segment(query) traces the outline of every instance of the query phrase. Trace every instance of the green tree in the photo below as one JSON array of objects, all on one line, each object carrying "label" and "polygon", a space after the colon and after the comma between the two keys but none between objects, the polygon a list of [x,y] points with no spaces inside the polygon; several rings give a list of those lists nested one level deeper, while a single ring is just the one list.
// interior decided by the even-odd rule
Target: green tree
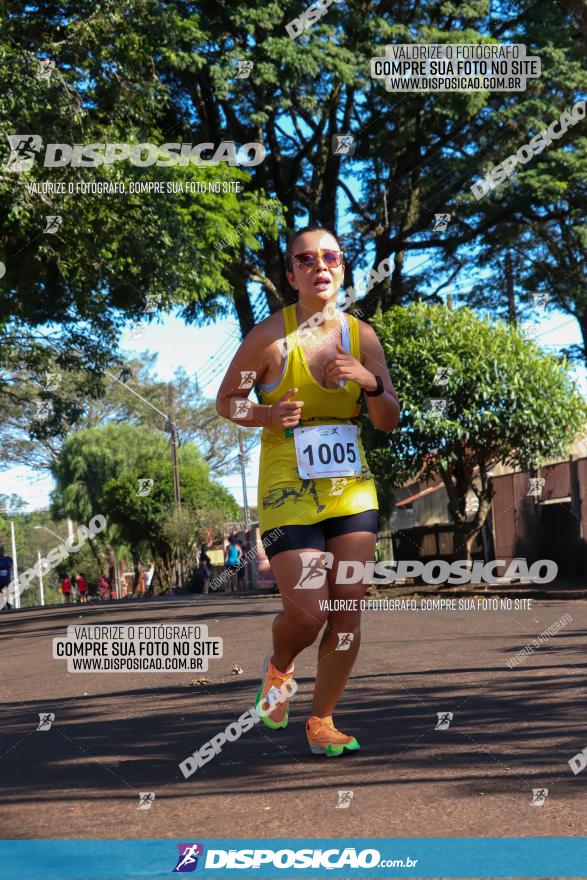
[{"label": "green tree", "polygon": [[[170,454],[168,442],[162,433],[129,425],[109,424],[103,427],[78,432],[66,440],[51,470],[57,486],[52,494],[52,507],[55,517],[69,516],[86,525],[93,516],[102,512],[102,489],[107,482],[123,472],[147,466],[151,462],[163,459]],[[121,543],[121,537],[115,525],[110,523],[107,529],[90,541],[97,560],[102,570],[108,569],[112,578],[114,569],[114,547]],[[194,464],[199,458],[197,450],[189,449],[184,452]],[[202,475],[206,475],[206,466],[201,462]]]},{"label": "green tree", "polygon": [[[86,525],[95,514],[105,515],[108,521],[107,529],[90,542],[99,565],[114,569],[114,547],[127,547],[136,569],[143,551],[147,549],[162,563],[161,577],[168,583],[170,542],[162,537],[161,518],[173,512],[173,488],[169,441],[163,433],[132,425],[111,423],[105,426],[81,431],[67,439],[52,470],[57,486],[51,498],[55,516],[69,516]],[[209,481],[209,468],[194,444],[186,443],[178,451],[180,486],[186,492],[185,509],[215,508],[226,509],[227,518],[233,518],[238,507],[227,491]],[[138,492],[148,490],[148,480],[153,480],[150,494],[142,496]]]},{"label": "green tree", "polygon": [[130,547],[136,566],[143,550],[148,549],[164,586],[170,586],[173,582],[175,559],[179,552],[183,563],[194,562],[192,550],[195,539],[200,535],[203,528],[220,515],[225,520],[236,516],[239,507],[226,489],[203,478],[200,469],[184,465],[180,469],[181,512],[174,512],[173,480],[171,464],[166,461],[151,461],[142,465],[141,477],[151,479],[153,483],[148,496],[136,497],[136,489],[139,471],[127,472],[105,484],[102,494],[102,504],[108,520],[116,525],[122,538]]},{"label": "green tree", "polygon": [[[163,413],[169,413],[168,383],[159,380],[155,374],[157,354],[144,352],[137,356],[123,358],[96,381],[96,394],[87,397],[78,373],[56,371],[47,374],[55,386],[41,392],[36,377],[25,371],[14,371],[9,378],[13,392],[7,398],[0,430],[0,462],[6,466],[21,464],[48,471],[56,462],[68,434],[110,423],[143,426],[148,429],[167,430],[164,417],[154,412],[149,403]],[[212,473],[225,475],[238,471],[238,427],[217,415],[214,403],[201,394],[197,381],[178,368],[171,384],[175,397],[175,420],[177,425],[179,446],[192,441],[198,446]],[[43,424],[37,420],[35,403],[41,393],[52,409],[50,417]],[[258,443],[258,432],[249,431],[244,433],[245,453]]]},{"label": "green tree", "polygon": [[[243,331],[249,330],[266,307],[275,312],[293,292],[285,284],[275,216],[255,218],[260,199],[273,194],[283,207],[288,231],[304,217],[335,227],[342,212],[349,227],[348,260],[363,266],[394,254],[394,274],[375,287],[364,305],[366,313],[414,298],[415,289],[431,282],[436,288],[475,263],[478,249],[499,240],[505,222],[527,231],[530,223],[548,222],[552,197],[544,210],[536,187],[519,196],[476,203],[469,190],[472,179],[526,141],[538,124],[551,121],[581,88],[587,10],[578,3],[547,0],[460,3],[453,0],[393,0],[367,8],[356,4],[334,5],[298,39],[291,40],[284,26],[301,11],[295,0],[276,0],[269,7],[231,2],[221,5],[141,0],[96,7],[80,0],[64,0],[24,10],[12,3],[2,29],[6,88],[0,116],[23,131],[43,131],[49,141],[155,141],[168,132],[192,142],[261,141],[270,152],[266,162],[247,171],[213,169],[214,176],[242,177],[246,187],[242,197],[93,199],[49,203],[65,211],[77,235],[59,243],[59,261],[51,256],[58,246],[42,238],[43,260],[12,268],[6,279],[26,294],[40,272],[48,275],[22,308],[51,319],[75,304],[85,316],[111,324],[111,307],[136,315],[146,292],[162,293],[164,302],[181,302],[187,320],[202,320],[234,305]],[[542,74],[522,92],[392,93],[370,75],[370,60],[391,42],[519,42],[542,58]],[[544,190],[559,191],[555,211],[564,212],[568,190],[578,212],[586,159],[578,125],[538,163]],[[11,252],[30,236],[31,197],[22,185],[10,186],[4,175],[8,195],[5,236]],[[139,169],[120,163],[91,171],[109,179],[181,179],[187,169]],[[342,131],[356,135],[356,160],[332,151],[331,138]],[[409,251],[427,253],[427,267],[407,278],[405,264]],[[216,251],[214,246],[244,218],[251,221],[230,247]],[[452,212],[453,219],[447,235],[433,232],[436,211]],[[42,57],[55,62],[55,71],[47,82],[38,75]],[[541,241],[532,235],[525,244],[528,259],[540,253]],[[239,61],[253,66],[247,79],[236,76]],[[79,178],[83,169],[61,169],[62,179]],[[10,220],[18,213],[24,217],[16,229]],[[196,273],[196,256],[204,257]]]},{"label": "green tree", "polygon": [[[97,397],[104,367],[114,357],[119,330],[125,319],[142,317],[147,295],[161,296],[161,311],[176,307],[187,321],[204,322],[236,311],[242,333],[294,296],[284,279],[283,235],[307,219],[334,227],[345,221],[346,285],[352,283],[352,267],[363,269],[393,255],[393,272],[367,294],[360,306],[367,315],[426,296],[436,302],[442,289],[458,284],[471,305],[479,303],[501,315],[505,307],[502,272],[504,251],[512,249],[518,299],[526,305],[530,289],[547,289],[557,305],[576,317],[587,335],[584,224],[587,169],[584,128],[578,124],[489,197],[476,203],[470,184],[573,104],[584,85],[584,34],[587,29],[587,8],[577,0],[507,0],[503,2],[439,0],[386,0],[378,5],[335,4],[296,41],[289,38],[285,25],[300,13],[299,0],[277,0],[268,5],[147,0],[113,1],[96,5],[86,0],[59,0],[45,5],[6,4],[0,37],[0,128],[7,133],[33,133],[47,142],[262,142],[268,158],[256,168],[136,167],[126,162],[95,168],[44,169],[38,161],[23,175],[0,169],[0,259],[7,267],[0,283],[0,387],[18,399],[18,382],[8,382],[1,368],[30,370],[38,377],[52,359],[87,386],[83,396]],[[370,75],[370,60],[390,42],[521,42],[542,59],[542,74],[522,93],[392,93]],[[240,180],[243,193],[104,196],[31,193],[26,183],[97,181],[117,183],[206,180]],[[356,137],[355,158],[332,151],[332,137],[344,131]],[[433,231],[434,213],[453,215],[446,234]],[[64,218],[58,235],[44,233],[48,214]],[[57,421],[32,426],[33,437],[57,432]],[[279,200],[280,210],[268,215],[257,211],[269,196]],[[247,79],[236,75],[241,60],[253,66]],[[45,60],[56,64],[48,77],[40,67]],[[228,247],[215,247],[238,228]],[[424,258],[408,270],[410,255]]]},{"label": "green tree", "polygon": [[[524,470],[534,469],[559,455],[564,455],[587,419],[587,406],[569,374],[567,362],[543,353],[535,343],[525,340],[515,325],[482,319],[469,309],[451,310],[419,303],[404,308],[394,307],[373,319],[402,407],[401,425],[388,437],[372,428],[365,418],[365,444],[384,504],[389,500],[391,488],[417,478],[424,480],[439,474],[447,490],[449,510],[456,527],[455,547],[462,548],[465,558],[470,558],[470,549],[489,512],[492,495],[489,472],[498,462]],[[466,515],[466,496],[471,490],[480,503],[472,519]]]},{"label": "green tree", "polygon": [[[201,322],[229,312],[232,287],[226,268],[229,258],[209,259],[227,229],[247,221],[249,237],[259,230],[276,233],[275,216],[259,210],[266,200],[265,195],[246,186],[251,174],[244,169],[221,164],[209,166],[138,167],[127,162],[92,167],[45,168],[38,158],[28,171],[14,171],[5,135],[39,136],[44,143],[194,143],[193,120],[184,96],[175,102],[172,68],[191,54],[184,41],[203,39],[195,20],[183,27],[179,14],[171,14],[164,4],[137,0],[129,5],[111,1],[104,7],[69,1],[31,9],[31,20],[12,2],[0,13],[0,130],[3,134],[0,161],[0,390],[17,408],[29,402],[20,382],[24,370],[38,389],[36,396],[56,403],[55,419],[35,420],[35,406],[28,406],[26,416],[33,439],[67,433],[62,414],[74,422],[82,408],[62,405],[60,392],[44,394],[43,373],[56,368],[69,374],[82,399],[100,394],[100,374],[116,357],[117,339],[124,322],[131,317],[154,321],[156,314],[144,314],[148,297],[159,298],[159,313],[176,309]],[[176,187],[193,182],[240,183],[242,191],[150,193],[132,194],[130,184],[151,181]],[[68,183],[124,184],[127,192],[110,195],[69,193]],[[64,191],[32,191],[44,182],[66,187]],[[46,232],[48,216],[61,218],[57,231]],[[157,70],[158,63],[171,65],[169,71]]]}]

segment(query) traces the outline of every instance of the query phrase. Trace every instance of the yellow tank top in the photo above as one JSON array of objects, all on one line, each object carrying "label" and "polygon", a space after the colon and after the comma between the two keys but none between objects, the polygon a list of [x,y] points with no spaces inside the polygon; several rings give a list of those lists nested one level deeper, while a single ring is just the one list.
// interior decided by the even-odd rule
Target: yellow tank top
[{"label": "yellow tank top", "polygon": [[[311,524],[328,518],[358,513],[371,509],[378,509],[377,495],[372,475],[369,470],[360,436],[360,424],[357,420],[361,407],[359,400],[361,389],[357,383],[350,381],[340,388],[326,388],[320,385],[311,373],[298,333],[295,303],[283,309],[288,354],[284,373],[276,388],[270,391],[260,390],[261,404],[275,404],[288,389],[295,387],[299,389],[294,399],[305,402],[299,426],[344,423],[355,424],[359,427],[358,440],[362,470],[358,476],[304,479],[299,475],[292,429],[264,428],[262,433],[258,495],[258,514],[261,533],[282,525]],[[355,316],[347,315],[350,333],[350,354],[360,361],[359,325]]]}]

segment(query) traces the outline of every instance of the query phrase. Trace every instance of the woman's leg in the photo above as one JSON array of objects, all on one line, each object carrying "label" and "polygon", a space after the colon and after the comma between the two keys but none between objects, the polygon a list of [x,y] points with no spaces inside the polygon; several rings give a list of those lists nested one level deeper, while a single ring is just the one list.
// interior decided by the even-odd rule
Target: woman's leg
[{"label": "woman's leg", "polygon": [[[330,599],[343,599],[356,600],[357,610],[345,610],[329,612],[328,623],[319,646],[318,657],[318,666],[311,714],[322,718],[331,715],[345,687],[357,656],[360,644],[360,602],[366,591],[368,585],[361,583],[340,585],[336,583],[336,573],[339,562],[352,560],[363,563],[374,559],[376,535],[370,532],[356,532],[338,536],[327,541],[327,550],[333,554],[333,564],[327,575]],[[349,647],[339,651],[339,642]],[[341,641],[338,634],[346,634]]]},{"label": "woman's leg", "polygon": [[[314,642],[328,616],[328,612],[320,608],[320,600],[328,600],[328,585],[326,577],[318,588],[301,588],[297,585],[301,582],[304,567],[316,571],[322,568],[320,561],[323,556],[322,551],[313,548],[282,551],[271,558],[271,565],[283,602],[283,610],[278,614],[273,623],[273,643],[274,651],[271,662],[278,671],[286,672],[297,655]],[[321,579],[318,574],[317,581]]]}]

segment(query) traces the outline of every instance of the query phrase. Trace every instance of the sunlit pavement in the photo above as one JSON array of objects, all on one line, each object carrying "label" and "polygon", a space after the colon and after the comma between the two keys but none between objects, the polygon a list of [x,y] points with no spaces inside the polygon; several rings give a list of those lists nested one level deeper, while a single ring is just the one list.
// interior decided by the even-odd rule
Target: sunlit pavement
[{"label": "sunlit pavement", "polygon": [[[529,611],[366,612],[363,617],[363,641],[355,670],[335,717],[338,727],[358,737],[362,751],[339,760],[315,757],[308,753],[304,725],[309,713],[317,646],[308,649],[296,662],[297,694],[292,701],[288,729],[274,732],[259,723],[186,780],[177,764],[253,706],[263,657],[270,645],[271,620],[279,607],[278,599],[214,596],[28,610],[0,615],[2,657],[1,794],[0,817],[5,838],[276,837],[583,836],[587,770],[574,775],[567,761],[587,746],[584,718],[587,601],[533,602]],[[66,625],[80,623],[208,623],[210,635],[224,638],[224,657],[210,662],[208,673],[66,673],[66,661],[52,659],[52,637],[65,634]],[[573,620],[513,670],[505,662],[568,612]],[[50,730],[37,732],[40,712],[56,714]],[[138,809],[140,792],[156,793],[150,809]],[[532,805],[534,787],[549,790],[542,806]],[[454,713],[448,729],[436,729],[439,713]],[[348,807],[341,807],[339,792],[353,792]],[[195,677],[211,679],[211,684],[191,686]],[[230,674],[235,663],[244,669],[241,675]]]}]

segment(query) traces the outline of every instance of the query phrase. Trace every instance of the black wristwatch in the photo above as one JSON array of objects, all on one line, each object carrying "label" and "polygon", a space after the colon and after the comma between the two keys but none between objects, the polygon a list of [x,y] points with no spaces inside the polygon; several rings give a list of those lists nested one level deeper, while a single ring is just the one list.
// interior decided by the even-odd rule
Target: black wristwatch
[{"label": "black wristwatch", "polygon": [[380,395],[385,391],[382,379],[379,375],[375,375],[377,386],[376,390],[370,392],[365,390],[364,392],[366,396],[375,397]]}]

